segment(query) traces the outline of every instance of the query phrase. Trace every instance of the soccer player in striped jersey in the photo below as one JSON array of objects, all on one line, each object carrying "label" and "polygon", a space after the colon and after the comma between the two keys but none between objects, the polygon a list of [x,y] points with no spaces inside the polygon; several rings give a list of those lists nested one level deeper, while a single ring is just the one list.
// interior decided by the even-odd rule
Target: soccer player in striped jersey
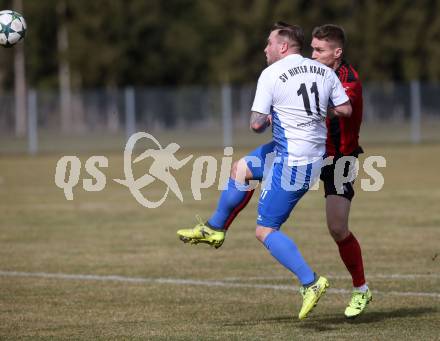
[{"label": "soccer player in striped jersey", "polygon": [[[327,114],[338,117],[350,117],[352,109],[349,99],[344,90],[341,83],[332,69],[314,60],[302,57],[300,53],[304,44],[304,36],[301,27],[278,22],[271,30],[265,51],[268,66],[260,75],[251,114],[250,127],[256,132],[262,132],[272,123],[273,142],[269,145],[274,152],[269,163],[264,165],[269,158],[265,148],[258,149],[258,153],[244,159],[251,178],[263,180],[262,189],[259,201],[256,234],[257,238],[283,266],[296,275],[302,285],[301,290],[303,301],[298,317],[303,320],[314,307],[329,285],[327,279],[316,275],[304,259],[293,240],[279,230],[281,225],[285,222],[296,205],[320,174],[325,152],[325,143],[327,133],[325,119]],[[191,229],[178,230],[178,235],[183,241],[192,243],[205,242],[218,247],[223,243],[225,231],[221,230],[245,203],[250,195],[245,180],[237,187],[237,176],[230,179],[228,189],[222,193],[217,211],[206,224],[202,223]],[[254,160],[260,169],[260,174],[254,168]]]},{"label": "soccer player in striped jersey", "polygon": [[[351,204],[354,195],[353,182],[346,182],[338,192],[335,183],[335,165],[338,159],[345,156],[351,156],[356,159],[363,151],[359,144],[359,134],[362,118],[363,107],[362,98],[362,86],[356,71],[344,58],[345,36],[344,30],[339,26],[327,24],[315,28],[312,33],[312,58],[334,69],[342,83],[352,105],[353,110],[350,118],[337,117],[327,118],[326,123],[328,131],[326,145],[327,155],[333,158],[333,162],[329,165],[324,166],[321,173],[321,179],[323,180],[326,200],[326,212],[328,229],[339,249],[340,256],[352,278],[353,288],[352,297],[345,311],[345,317],[353,318],[361,314],[372,299],[372,295],[366,283],[360,244],[349,229],[348,221]],[[354,163],[345,164],[344,177],[352,170]]]}]

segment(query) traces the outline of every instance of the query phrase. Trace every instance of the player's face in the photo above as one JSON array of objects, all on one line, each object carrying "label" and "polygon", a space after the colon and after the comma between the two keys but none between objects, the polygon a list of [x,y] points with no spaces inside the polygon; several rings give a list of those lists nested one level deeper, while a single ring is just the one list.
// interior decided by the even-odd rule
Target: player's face
[{"label": "player's face", "polygon": [[331,42],[325,40],[321,40],[313,37],[311,44],[313,50],[312,55],[312,59],[316,60],[321,63],[331,68],[335,69],[338,67],[340,59],[342,55],[342,49],[335,44]]},{"label": "player's face", "polygon": [[267,40],[267,44],[265,49],[264,50],[264,51],[266,55],[267,64],[270,65],[275,62],[281,59],[282,57],[281,53],[282,49],[282,45],[283,43],[279,38],[277,32],[278,31],[272,31],[269,36]]}]

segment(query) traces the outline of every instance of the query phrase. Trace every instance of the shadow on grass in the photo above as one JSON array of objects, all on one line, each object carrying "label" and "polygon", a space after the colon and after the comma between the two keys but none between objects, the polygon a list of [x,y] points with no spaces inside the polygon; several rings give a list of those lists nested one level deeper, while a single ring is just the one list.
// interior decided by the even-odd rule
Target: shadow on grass
[{"label": "shadow on grass", "polygon": [[402,308],[391,310],[377,312],[366,312],[358,318],[351,320],[346,319],[343,315],[344,314],[319,316],[317,312],[308,319],[304,321],[299,321],[296,316],[291,315],[287,316],[282,316],[260,319],[241,321],[223,324],[225,326],[248,326],[266,324],[280,324],[285,323],[294,324],[300,328],[311,329],[318,331],[328,331],[340,328],[340,325],[345,324],[361,324],[374,323],[386,320],[390,318],[396,318],[417,317],[438,312],[438,310],[432,307],[420,307],[416,308]]},{"label": "shadow on grass", "polygon": [[419,307],[415,308],[402,308],[389,310],[385,311],[367,312],[355,319],[350,320],[341,315],[335,316],[329,316],[320,318],[316,315],[316,319],[312,319],[305,321],[305,323],[301,325],[301,328],[312,329],[316,331],[325,331],[339,328],[339,325],[344,324],[351,324],[356,325],[374,323],[380,322],[392,318],[398,318],[417,317],[438,312],[438,310],[432,307]]}]

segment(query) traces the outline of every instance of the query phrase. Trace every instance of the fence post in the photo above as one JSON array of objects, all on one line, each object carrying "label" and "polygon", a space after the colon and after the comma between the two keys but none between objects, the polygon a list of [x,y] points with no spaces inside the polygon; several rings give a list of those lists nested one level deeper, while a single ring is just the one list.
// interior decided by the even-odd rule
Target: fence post
[{"label": "fence post", "polygon": [[[24,49],[24,44],[19,44],[14,47],[14,73],[13,71],[14,81],[15,105],[14,111],[15,123],[15,135],[18,137],[26,137],[26,127],[28,124],[26,121],[27,111],[26,113],[27,106],[26,102],[27,96],[26,71],[25,62],[26,57]],[[23,9],[23,0],[13,0],[11,4],[13,8],[21,13]]]},{"label": "fence post", "polygon": [[38,150],[38,121],[37,98],[37,94],[35,89],[30,89],[28,93],[28,121],[27,119],[28,125],[28,153],[31,155],[35,155]]},{"label": "fence post", "polygon": [[133,133],[134,134],[136,130],[135,104],[135,95],[133,87],[126,87],[125,90],[125,118],[126,136],[127,141]]},{"label": "fence post", "polygon": [[420,84],[419,80],[413,80],[410,85],[410,89],[411,93],[410,97],[411,101],[411,142],[416,144],[421,142],[421,109],[420,88]]},{"label": "fence post", "polygon": [[232,101],[231,88],[230,84],[224,83],[222,86],[221,96],[222,98],[222,110],[223,132],[223,147],[232,146],[232,134],[233,130],[232,123]]},{"label": "fence post", "polygon": [[250,101],[251,101],[250,96],[249,86],[245,85],[241,85],[240,90],[240,128],[242,128],[248,126],[249,122],[249,116],[251,104]]}]

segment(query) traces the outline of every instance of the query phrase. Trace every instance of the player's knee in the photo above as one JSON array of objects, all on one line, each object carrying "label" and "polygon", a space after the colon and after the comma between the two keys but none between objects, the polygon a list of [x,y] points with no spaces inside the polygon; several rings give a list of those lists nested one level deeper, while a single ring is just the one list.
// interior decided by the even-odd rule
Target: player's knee
[{"label": "player's knee", "polygon": [[263,243],[266,236],[261,230],[262,229],[257,228],[256,230],[256,234],[255,235],[257,240],[261,242],[262,243]]},{"label": "player's knee", "polygon": [[346,238],[349,234],[349,232],[348,225],[344,223],[338,222],[340,223],[334,222],[328,222],[328,226],[329,232],[332,237],[335,241],[340,241]]},{"label": "player's knee", "polygon": [[251,177],[251,174],[244,159],[240,159],[240,160],[233,162],[231,169],[230,176],[233,180],[236,180],[243,183]]},{"label": "player's knee", "polygon": [[264,241],[269,233],[273,232],[274,230],[270,228],[268,228],[257,226],[255,233],[256,233],[256,239],[260,241],[262,243],[264,243]]},{"label": "player's knee", "polygon": [[230,177],[235,180],[237,175],[238,161],[234,161],[232,165],[230,173]]}]

